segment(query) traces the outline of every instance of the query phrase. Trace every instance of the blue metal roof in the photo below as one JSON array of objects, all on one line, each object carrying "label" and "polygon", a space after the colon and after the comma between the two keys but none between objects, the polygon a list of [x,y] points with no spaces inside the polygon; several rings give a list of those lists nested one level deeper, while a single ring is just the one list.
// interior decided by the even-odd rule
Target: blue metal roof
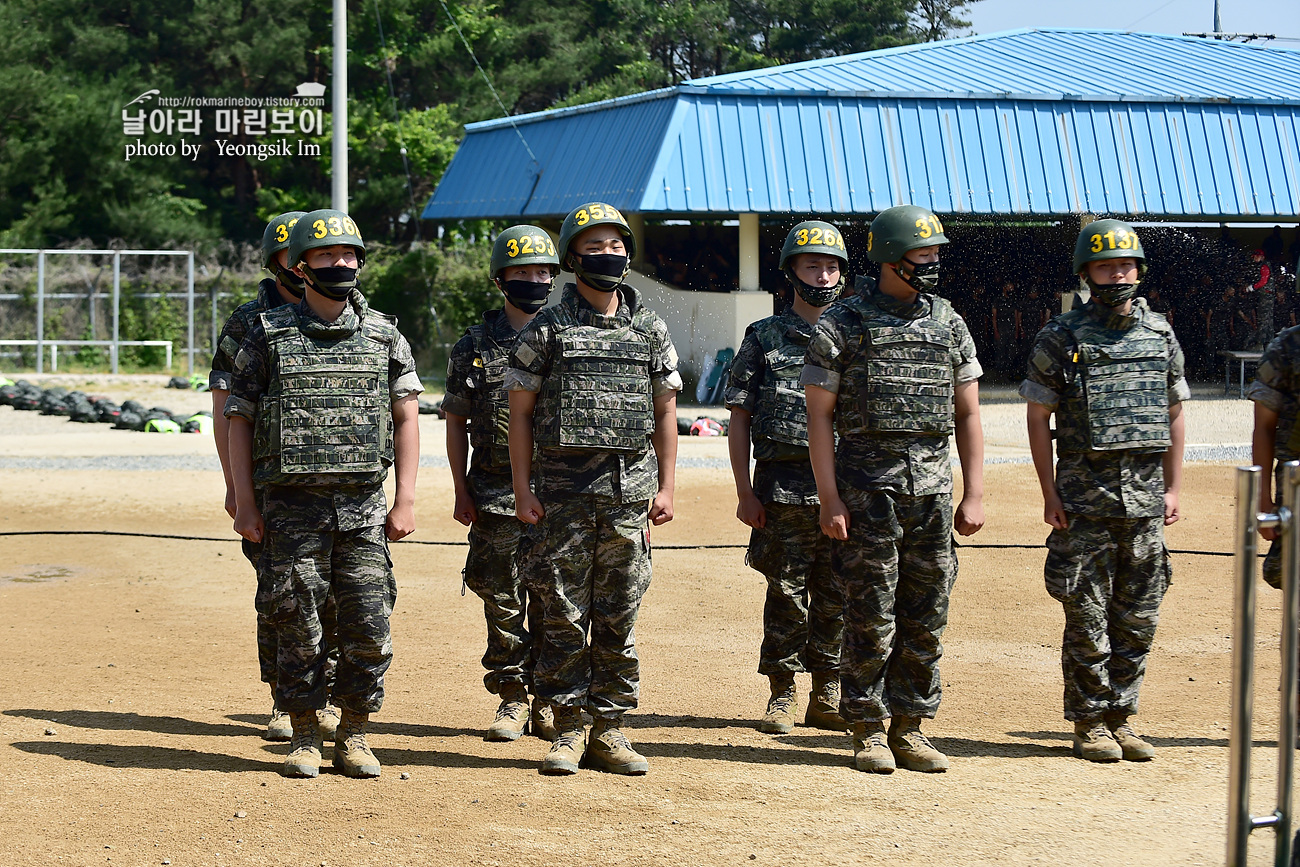
[{"label": "blue metal roof", "polygon": [[[916,203],[947,214],[1020,215],[1096,212],[1174,217],[1293,219],[1300,210],[1300,52],[1174,37],[1100,31],[1019,31],[934,43],[696,80],[658,91],[574,108],[473,124],[422,216],[428,219],[558,217],[585,200],[600,199],[631,213],[719,216],[742,212],[870,215],[897,203]],[[1082,57],[1123,56],[1123,76],[1100,73]],[[516,125],[538,157],[540,174],[519,140]]]}]

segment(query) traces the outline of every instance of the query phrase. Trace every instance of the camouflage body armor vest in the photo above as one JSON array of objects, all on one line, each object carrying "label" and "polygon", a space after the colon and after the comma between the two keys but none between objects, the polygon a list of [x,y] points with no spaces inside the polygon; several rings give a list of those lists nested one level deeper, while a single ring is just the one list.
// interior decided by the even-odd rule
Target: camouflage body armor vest
[{"label": "camouflage body armor vest", "polygon": [[807,413],[804,392],[799,383],[810,334],[798,333],[785,316],[773,316],[751,326],[765,357],[765,370],[750,430],[756,460],[808,460]]},{"label": "camouflage body armor vest", "polygon": [[654,428],[651,364],[652,349],[647,321],[650,315],[635,311],[630,324],[622,323],[610,329],[581,324],[565,304],[551,309],[558,352],[551,375],[546,378],[535,413],[536,445],[546,448],[643,453],[649,446],[648,439]]},{"label": "camouflage body armor vest", "polygon": [[1168,336],[1171,328],[1163,318],[1150,312],[1141,298],[1134,303],[1140,321],[1127,331],[1110,330],[1081,308],[1062,315],[1056,321],[1072,333],[1076,354],[1069,360],[1073,370],[1057,411],[1057,448],[1061,452],[1105,451],[1127,449],[1162,451],[1171,445],[1168,394],[1169,345]]},{"label": "camouflage body armor vest", "polygon": [[254,455],[256,483],[282,485],[368,484],[382,482],[393,462],[393,436],[388,371],[390,348],[396,336],[395,320],[370,310],[350,336],[314,336],[303,331],[296,307],[286,306],[261,315],[270,351],[270,381],[257,409]]},{"label": "camouflage body armor vest", "polygon": [[472,340],[477,362],[481,363],[483,400],[476,402],[468,424],[470,443],[486,469],[507,470],[510,465],[508,445],[509,411],[508,393],[504,387],[504,380],[508,366],[509,347],[501,346],[489,333],[487,324],[479,323],[466,330]]},{"label": "camouflage body armor vest", "polygon": [[901,318],[882,309],[869,298],[858,297],[846,300],[860,315],[862,332],[857,353],[845,371],[836,412],[837,429],[840,435],[897,434],[946,436],[954,430],[954,385],[951,353],[953,310],[948,300],[935,296],[925,296],[931,306],[930,315],[913,319]]}]

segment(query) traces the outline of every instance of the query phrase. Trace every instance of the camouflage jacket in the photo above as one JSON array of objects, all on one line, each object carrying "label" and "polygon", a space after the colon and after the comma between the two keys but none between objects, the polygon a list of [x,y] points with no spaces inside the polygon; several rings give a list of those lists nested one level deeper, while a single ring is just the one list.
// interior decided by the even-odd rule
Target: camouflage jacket
[{"label": "camouflage jacket", "polygon": [[[772,348],[764,346],[764,342],[782,342],[784,348],[804,353],[813,329],[800,315],[789,309],[750,325],[730,368],[724,403],[730,408],[744,410],[751,414],[751,426],[765,404],[766,392],[776,386],[768,375],[767,357]],[[755,463],[753,485],[755,495],[763,504],[774,502],[793,505],[816,505],[819,501],[806,447],[801,448],[802,460],[789,459],[794,446],[757,437],[753,439]],[[806,416],[803,425],[806,438]]]},{"label": "camouflage jacket", "polygon": [[1278,414],[1275,438],[1275,457],[1279,463],[1300,458],[1300,427],[1296,424],[1300,415],[1300,325],[1284,330],[1270,342],[1262,356],[1255,381],[1251,383],[1247,395],[1251,399]]},{"label": "camouflage jacket", "polygon": [[[504,378],[506,355],[518,336],[501,308],[484,312],[482,323],[472,326],[453,348],[449,357],[446,391],[442,406],[445,411],[468,419],[471,427],[480,424],[493,424],[498,410],[495,393],[504,385],[488,367],[495,367],[496,358],[485,359],[479,345],[489,344],[500,351],[502,366],[500,374]],[[484,447],[475,442],[469,465],[466,481],[477,510],[494,514],[514,515],[515,509],[507,443]]]},{"label": "camouflage jacket", "polygon": [[233,380],[234,360],[241,344],[259,315],[285,303],[274,278],[266,278],[260,281],[256,298],[236,308],[223,326],[213,358],[209,381],[209,389],[229,391]]},{"label": "camouflage jacket", "polygon": [[[1156,517],[1164,514],[1164,484],[1161,452],[1148,449],[1123,449],[1108,451],[1068,451],[1057,455],[1056,485],[1066,512],[1104,517]],[[1071,313],[1056,317],[1038,333],[1029,357],[1027,376],[1018,389],[1021,396],[1056,412],[1058,428],[1085,425],[1087,420],[1060,417],[1062,412],[1076,403],[1061,400],[1074,385],[1074,336],[1061,319]],[[1166,376],[1168,403],[1173,406],[1191,396],[1184,375],[1183,353],[1171,329],[1167,331],[1169,364]],[[1136,326],[1146,317],[1159,316],[1150,312],[1144,299],[1135,299],[1132,314],[1124,317],[1090,301],[1083,306],[1082,313],[1104,322],[1105,328],[1123,332]]]},{"label": "camouflage jacket", "polygon": [[[259,316],[250,329],[234,359],[234,375],[224,412],[225,417],[240,417],[257,427],[258,404],[269,386],[273,361],[264,324]],[[388,377],[389,394],[394,401],[423,391],[409,344],[398,332],[389,350]],[[345,324],[348,319],[359,322],[359,315],[369,314],[360,293],[354,293],[354,297],[336,323],[325,323],[310,308],[304,300],[297,305],[297,312],[302,319],[326,326]],[[303,478],[303,486],[323,487],[329,490],[346,491],[356,486],[335,484],[333,479]],[[377,488],[382,503],[382,485],[366,485],[366,489]],[[255,442],[254,453],[258,450]]]},{"label": "camouflage jacket", "polygon": [[[840,436],[836,454],[837,484],[861,490],[886,490],[915,497],[953,492],[949,437],[940,435],[903,433],[877,433]],[[904,321],[931,316],[932,303],[929,297],[921,294],[912,304],[904,304],[870,286],[864,295],[834,303],[822,314],[810,341],[800,382],[805,386],[816,386],[837,395],[837,414],[861,396],[850,389],[841,391],[841,386],[858,380],[856,368],[866,364],[871,345],[865,341],[868,306]],[[983,372],[976,355],[976,347],[963,319],[953,311],[949,324],[949,356],[954,386],[977,380]]]},{"label": "camouflage jacket", "polygon": [[[558,494],[586,494],[607,497],[621,504],[651,499],[658,490],[657,464],[652,448],[636,453],[594,450],[577,452],[559,449],[540,448],[534,463],[533,479],[535,491],[541,499]],[[544,308],[520,333],[511,353],[505,384],[506,389],[541,392],[559,351],[554,322],[557,315],[566,315],[587,326],[611,328],[627,326],[640,307],[639,293],[627,284],[619,288],[620,305],[612,318],[601,315],[578,293],[575,284],[566,284],[558,306],[568,308],[560,314],[554,307]],[[678,359],[663,319],[648,311],[649,315],[649,333],[651,346],[650,386],[653,396],[679,391],[683,385],[677,369]]]}]

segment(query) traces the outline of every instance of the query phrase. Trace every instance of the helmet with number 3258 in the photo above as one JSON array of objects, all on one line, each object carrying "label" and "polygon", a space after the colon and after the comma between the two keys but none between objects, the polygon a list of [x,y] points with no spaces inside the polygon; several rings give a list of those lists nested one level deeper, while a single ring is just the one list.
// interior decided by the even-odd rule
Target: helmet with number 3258
[{"label": "helmet with number 3258", "polygon": [[547,232],[539,227],[525,224],[510,227],[497,236],[493,246],[490,262],[490,276],[495,279],[499,277],[502,269],[513,266],[544,264],[550,266],[552,277],[559,273],[559,256],[556,246]]},{"label": "helmet with number 3258", "polygon": [[288,248],[288,267],[292,268],[300,263],[307,250],[339,245],[356,247],[359,264],[365,264],[365,244],[354,221],[344,212],[332,209],[319,209],[301,216],[291,230]]},{"label": "helmet with number 3258", "polygon": [[913,205],[900,205],[882,211],[871,223],[868,238],[868,258],[875,263],[898,263],[912,250],[949,243],[940,220],[931,210]]},{"label": "helmet with number 3258", "polygon": [[1090,223],[1081,230],[1076,242],[1073,259],[1073,271],[1077,274],[1083,271],[1089,262],[1120,258],[1131,258],[1137,260],[1139,276],[1145,276],[1146,258],[1139,236],[1132,226],[1122,221],[1113,219],[1102,219]]}]

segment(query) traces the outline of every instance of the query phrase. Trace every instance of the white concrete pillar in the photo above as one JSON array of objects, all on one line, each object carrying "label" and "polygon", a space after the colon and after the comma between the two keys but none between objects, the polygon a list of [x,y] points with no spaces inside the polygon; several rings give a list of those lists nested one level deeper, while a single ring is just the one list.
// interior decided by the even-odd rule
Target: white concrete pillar
[{"label": "white concrete pillar", "polygon": [[759,215],[755,213],[739,213],[739,255],[738,286],[741,291],[759,291]]}]

